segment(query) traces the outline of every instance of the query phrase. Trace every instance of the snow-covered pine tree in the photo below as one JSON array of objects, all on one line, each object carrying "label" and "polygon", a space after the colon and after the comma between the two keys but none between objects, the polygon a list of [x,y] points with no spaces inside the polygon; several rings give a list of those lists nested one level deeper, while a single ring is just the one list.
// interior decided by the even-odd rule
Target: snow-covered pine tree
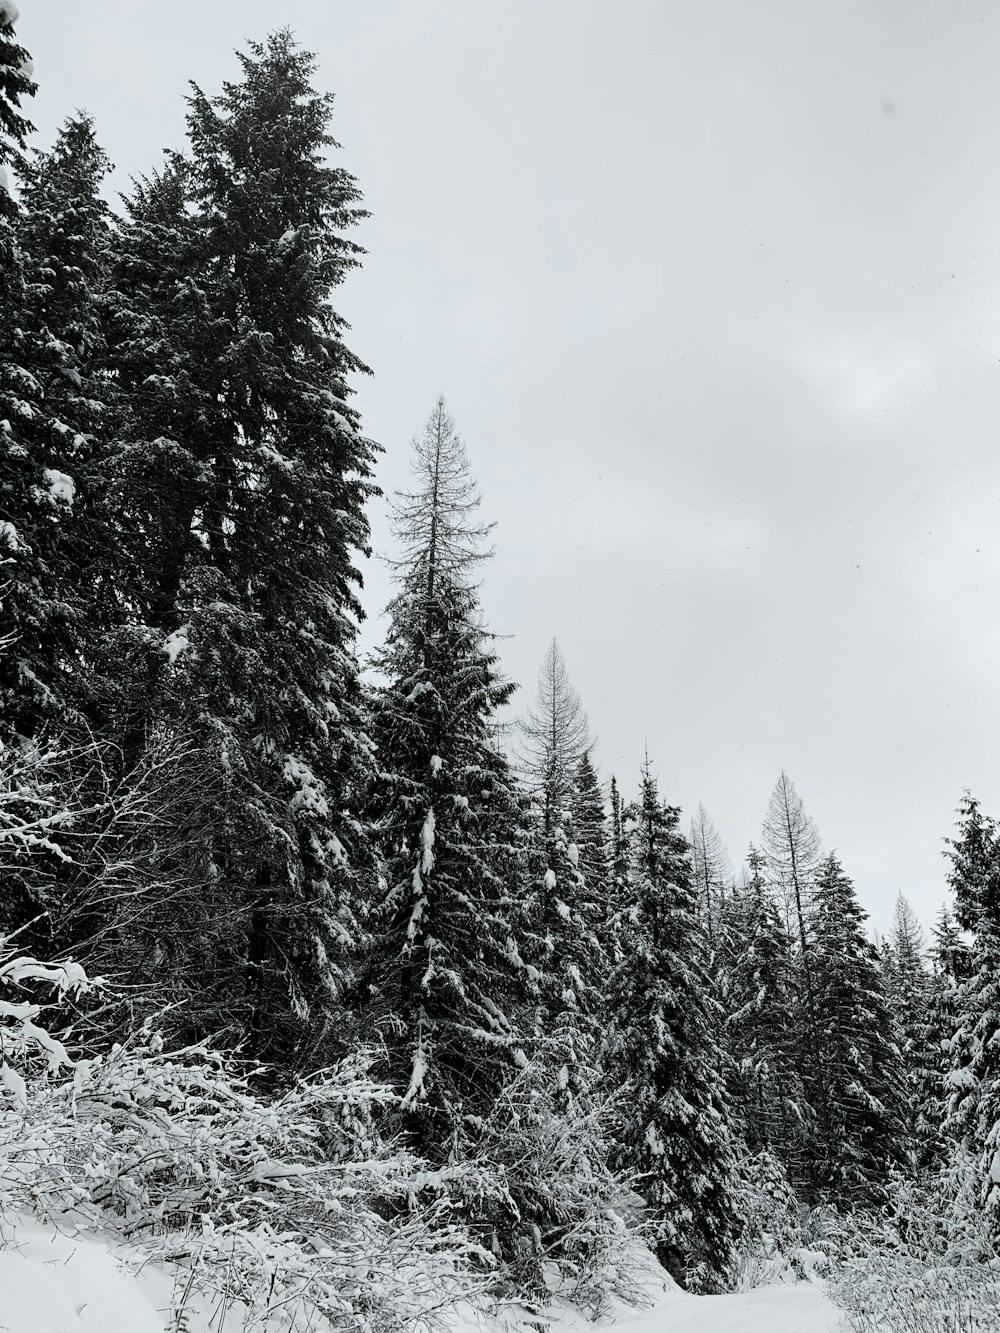
[{"label": "snow-covered pine tree", "polygon": [[582,870],[573,810],[578,768],[593,741],[580,697],[573,686],[555,638],[547,649],[539,674],[536,702],[520,724],[520,752],[523,777],[530,793],[535,820],[533,854],[531,858],[532,896],[530,958],[542,977],[536,1024],[542,1035],[560,1028],[573,1064],[588,1060],[594,1037],[599,985],[603,971],[597,918]]},{"label": "snow-covered pine tree", "polygon": [[93,643],[100,629],[94,593],[99,580],[95,566],[109,545],[94,504],[95,460],[109,421],[110,383],[103,373],[103,311],[110,215],[100,189],[111,164],[97,142],[91,117],[79,112],[63,124],[50,151],[35,151],[19,167],[22,212],[16,227],[23,262],[24,296],[20,327],[22,365],[30,372],[34,400],[31,413],[20,421],[19,437],[29,456],[23,461],[32,480],[21,530],[34,556],[35,572],[49,577],[33,579],[34,598],[49,598],[44,621],[19,626],[19,670],[25,686],[21,730],[29,730],[41,719],[62,727],[92,700]]},{"label": "snow-covered pine tree", "polygon": [[502,675],[480,608],[475,573],[486,558],[489,527],[478,516],[480,500],[463,443],[440,397],[421,437],[413,441],[414,488],[396,498],[393,522],[400,553],[394,562],[399,591],[390,604],[387,642],[374,661],[383,682],[375,691],[371,718],[378,768],[372,799],[373,830],[384,858],[385,900],[373,918],[375,937],[368,973],[372,1022],[382,1030],[389,1051],[391,1076],[402,1095],[408,1130],[419,1149],[438,1162],[461,1156],[521,1058],[518,1017],[524,1005],[527,970],[521,959],[517,918],[521,909],[510,893],[510,858],[517,854],[522,805],[515,779],[500,748],[497,713],[515,689]]},{"label": "snow-covered pine tree", "polygon": [[608,821],[603,793],[589,752],[584,752],[577,765],[573,789],[570,801],[575,843],[578,849],[578,866],[587,886],[588,895],[592,900],[597,895],[609,895],[611,868]]},{"label": "snow-covered pine tree", "polygon": [[133,395],[133,413],[107,465],[124,500],[137,552],[121,630],[135,645],[118,691],[123,745],[133,765],[166,728],[200,757],[204,783],[184,807],[193,854],[183,873],[205,893],[184,897],[191,914],[172,923],[153,894],[105,935],[131,956],[132,973],[154,989],[161,980],[188,992],[185,1015],[196,1030],[222,1022],[256,1054],[301,1064],[324,1058],[340,1013],[339,995],[346,955],[356,935],[354,908],[370,862],[365,836],[353,814],[368,768],[353,640],[360,609],[354,552],[367,550],[373,445],[362,436],[347,380],[361,365],[343,344],[344,322],[329,305],[332,292],[358,260],[360,249],[343,234],[363,216],[354,178],[330,163],[332,98],[311,87],[315,59],[282,31],[239,55],[243,76],[212,99],[195,87],[188,103],[189,154],[136,190],[115,261],[124,289],[113,327],[112,363]]},{"label": "snow-covered pine tree", "polygon": [[864,933],[865,916],[854,888],[834,853],[823,861],[814,883],[814,910],[809,928],[808,944],[812,966],[818,1058],[803,1069],[803,1079],[818,1121],[810,1162],[814,1186],[821,1196],[847,1206],[877,1202],[882,1198],[891,1167],[907,1163],[910,1150],[904,1117],[905,1085],[896,1026],[886,996],[877,952]]},{"label": "snow-covered pine tree", "polygon": [[806,1102],[798,1066],[798,973],[792,945],[779,908],[767,883],[763,855],[752,847],[747,858],[749,873],[726,899],[720,918],[721,934],[720,1001],[725,1014],[724,1040],[729,1060],[732,1099],[745,1141],[752,1150],[770,1149],[784,1164],[790,1178],[800,1185],[804,1182],[804,1147],[812,1117]]},{"label": "snow-covered pine tree", "polygon": [[894,909],[892,928],[883,948],[883,972],[886,995],[898,1029],[903,1070],[906,1083],[909,1137],[914,1140],[925,1113],[924,1073],[933,1062],[934,1054],[928,1049],[931,976],[927,965],[923,931],[910,903],[903,894],[898,893]]},{"label": "snow-covered pine tree", "polygon": [[943,905],[933,928],[927,989],[926,1028],[923,1034],[924,1066],[918,1070],[914,1098],[918,1111],[915,1128],[915,1149],[918,1167],[922,1169],[940,1168],[946,1163],[953,1138],[947,1127],[949,1091],[945,1081],[952,1067],[953,1039],[959,1027],[959,990],[971,973],[970,950],[947,905]]},{"label": "snow-covered pine tree", "polygon": [[73,654],[73,593],[66,584],[64,550],[71,494],[61,469],[68,428],[49,410],[40,373],[38,340],[30,335],[31,303],[25,257],[18,239],[23,215],[11,194],[10,168],[24,169],[25,136],[32,128],[23,113],[22,101],[35,93],[30,58],[14,37],[17,8],[8,0],[0,0],[0,312],[0,608],[3,620],[3,644],[0,648],[0,718],[6,736],[33,736],[48,722],[62,722],[70,708],[67,698],[69,662]]},{"label": "snow-covered pine tree", "polygon": [[[10,190],[10,182],[6,173],[11,165],[19,161],[24,150],[26,137],[35,128],[23,113],[22,100],[35,94],[38,85],[32,80],[32,63],[28,52],[17,42],[14,30],[18,17],[18,11],[12,0],[0,0],[0,246],[0,273],[5,262],[4,251],[10,242],[9,231],[5,236],[1,224],[11,222],[16,215],[16,208]],[[0,287],[0,296],[7,296],[6,292]]]},{"label": "snow-covered pine tree", "polygon": [[946,1130],[961,1139],[967,1152],[978,1162],[979,1198],[994,1235],[1000,1238],[1000,827],[992,817],[984,814],[974,796],[966,795],[959,809],[958,836],[951,840],[949,883],[954,893],[956,924],[973,936],[966,960],[968,971],[956,990],[958,1026],[951,1043],[951,1061],[946,1083],[950,1093]]},{"label": "snow-covered pine tree", "polygon": [[662,802],[647,758],[643,768],[639,801],[628,810],[630,857],[625,919],[627,952],[611,981],[616,1020],[609,1072],[629,1088],[622,1117],[620,1146],[624,1163],[638,1171],[658,1254],[670,1271],[694,1288],[708,1291],[725,1283],[740,1227],[731,1196],[737,1151],[726,1089],[720,1072],[721,1054],[714,1039],[706,964],[707,940],[692,881],[688,844],[679,829],[680,810]]}]

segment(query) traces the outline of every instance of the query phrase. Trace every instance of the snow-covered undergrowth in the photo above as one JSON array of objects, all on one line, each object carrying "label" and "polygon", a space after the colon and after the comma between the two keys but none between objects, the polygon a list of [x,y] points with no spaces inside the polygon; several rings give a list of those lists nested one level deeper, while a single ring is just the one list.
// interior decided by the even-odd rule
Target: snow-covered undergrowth
[{"label": "snow-covered undergrowth", "polygon": [[831,1286],[833,1297],[846,1312],[851,1327],[859,1333],[992,1333],[1000,1327],[1000,1264],[989,1220],[978,1205],[972,1174],[959,1167],[924,1184],[906,1182],[897,1186],[889,1212],[866,1220],[853,1219],[842,1235],[842,1250]]},{"label": "snow-covered undergrowth", "polygon": [[[149,1022],[104,1054],[73,1060],[64,1042],[49,1034],[44,999],[58,1003],[96,989],[74,963],[47,966],[18,954],[0,939],[0,1217],[8,1259],[41,1225],[49,1237],[88,1237],[112,1249],[119,1264],[169,1276],[159,1298],[179,1331],[196,1318],[206,1327],[232,1329],[339,1328],[372,1331],[432,1326],[445,1308],[522,1300],[530,1268],[544,1276],[543,1288],[597,1309],[607,1293],[634,1286],[633,1253],[621,1221],[606,1207],[607,1180],[587,1175],[570,1124],[528,1114],[538,1099],[527,1074],[505,1095],[525,1098],[509,1122],[523,1126],[520,1139],[485,1126],[476,1159],[435,1172],[379,1130],[381,1113],[395,1095],[372,1078],[365,1053],[274,1095],[256,1091],[252,1074],[204,1044],[170,1051]],[[501,1262],[479,1219],[494,1214],[515,1227],[530,1191],[532,1211],[552,1218],[548,1229],[525,1225],[522,1255]]]}]

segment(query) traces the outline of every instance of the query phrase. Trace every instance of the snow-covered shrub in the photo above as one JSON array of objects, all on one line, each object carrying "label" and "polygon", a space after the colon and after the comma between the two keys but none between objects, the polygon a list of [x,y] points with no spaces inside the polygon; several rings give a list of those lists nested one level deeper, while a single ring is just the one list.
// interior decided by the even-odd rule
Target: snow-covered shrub
[{"label": "snow-covered shrub", "polygon": [[612,1295],[635,1300],[642,1284],[636,1272],[636,1239],[642,1225],[624,1220],[633,1181],[609,1169],[606,1131],[612,1109],[610,1099],[588,1094],[566,1100],[565,1069],[545,1058],[527,1062],[502,1092],[489,1114],[471,1124],[466,1154],[456,1164],[423,1178],[422,1186],[429,1194],[450,1202],[477,1240],[497,1258],[498,1290],[525,1295],[542,1305],[555,1292],[596,1313]]},{"label": "snow-covered shrub", "polygon": [[[204,1045],[169,1052],[148,1022],[131,1040],[96,1058],[76,1060],[38,1024],[39,1006],[3,1002],[5,1066],[15,1074],[0,1087],[0,1214],[34,1213],[48,1220],[105,1233],[109,1228],[152,1260],[179,1266],[178,1299],[186,1303],[200,1296],[236,1305],[248,1327],[276,1329],[298,1319],[311,1328],[323,1317],[341,1329],[385,1330],[426,1325],[438,1307],[482,1289],[495,1261],[461,1226],[451,1199],[423,1191],[421,1164],[376,1131],[374,1110],[395,1095],[371,1080],[363,1053],[272,1098],[255,1093],[250,1074]],[[47,967],[7,949],[0,970],[3,985],[48,984],[63,992],[91,985],[73,965]]]},{"label": "snow-covered shrub", "polygon": [[1000,1263],[988,1226],[977,1204],[976,1178],[971,1164],[958,1157],[949,1170],[927,1181],[898,1183],[883,1214],[844,1219],[841,1236],[841,1254],[830,1293],[845,1310],[856,1333],[988,1333],[1000,1327]]},{"label": "snow-covered shrub", "polygon": [[804,1243],[803,1210],[781,1162],[770,1150],[764,1148],[741,1156],[735,1173],[734,1204],[744,1224],[734,1263],[733,1287],[742,1290],[796,1278],[796,1256]]},{"label": "snow-covered shrub", "polygon": [[21,1107],[28,1106],[26,1076],[41,1069],[50,1075],[73,1066],[63,1042],[53,1036],[40,1020],[44,1006],[33,998],[40,989],[55,993],[57,1000],[86,994],[100,987],[100,981],[89,979],[83,969],[71,960],[53,964],[43,964],[31,957],[19,953],[7,937],[0,935],[0,1087]]}]

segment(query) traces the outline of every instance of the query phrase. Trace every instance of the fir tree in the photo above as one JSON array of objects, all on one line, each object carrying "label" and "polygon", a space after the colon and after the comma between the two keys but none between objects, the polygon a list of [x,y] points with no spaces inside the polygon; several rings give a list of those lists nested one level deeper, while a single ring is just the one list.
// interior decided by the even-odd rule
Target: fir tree
[{"label": "fir tree", "polygon": [[[1000,827],[992,817],[983,814],[976,799],[967,795],[959,809],[959,835],[952,840],[949,882],[955,896],[955,915],[959,926],[974,935],[966,958],[960,960],[967,973],[956,989],[957,1029],[951,1042],[951,1059],[946,1084],[950,1092],[947,1131],[960,1138],[977,1163],[980,1199],[995,1235],[1000,1236]],[[961,957],[954,945],[949,951],[955,966]]]},{"label": "fir tree", "polygon": [[923,931],[908,901],[900,892],[895,903],[892,929],[884,950],[883,971],[887,998],[899,1033],[903,1069],[907,1086],[908,1123],[911,1136],[916,1136],[925,1111],[923,1077],[933,1058],[933,1053],[928,1049],[929,1029],[930,975],[926,965]]},{"label": "fir tree", "polygon": [[608,823],[603,795],[589,752],[585,752],[578,761],[570,804],[576,845],[578,849],[578,865],[587,887],[588,897],[592,900],[603,898],[606,910],[610,893],[611,864]]},{"label": "fir tree", "polygon": [[374,828],[384,858],[385,898],[375,922],[376,939],[370,963],[372,1018],[382,1028],[413,1141],[437,1162],[459,1155],[514,1070],[521,1044],[516,1018],[525,1000],[526,971],[518,946],[517,907],[509,893],[509,858],[516,853],[521,806],[515,780],[499,747],[497,712],[509,700],[514,687],[503,678],[481,615],[474,573],[487,556],[488,527],[478,519],[479,498],[455,424],[439,398],[422,437],[414,442],[415,489],[397,498],[393,521],[401,554],[395,562],[399,591],[389,606],[390,628],[375,667],[386,682],[375,692],[371,730],[377,746],[378,776],[373,795]]},{"label": "fir tree", "polygon": [[720,998],[726,1014],[725,1042],[730,1061],[734,1109],[740,1114],[743,1136],[752,1150],[769,1149],[784,1163],[791,1178],[802,1184],[804,1144],[810,1133],[812,1117],[803,1092],[796,1039],[800,1020],[798,1009],[798,976],[791,939],[765,879],[763,856],[752,847],[748,857],[749,875],[727,900],[721,916],[723,965],[720,980]]},{"label": "fir tree", "polygon": [[819,1059],[804,1071],[805,1084],[819,1121],[812,1165],[815,1183],[821,1194],[845,1204],[875,1202],[882,1198],[891,1166],[906,1162],[908,1150],[903,1113],[905,1090],[897,1031],[885,994],[877,952],[864,935],[865,913],[835,854],[824,860],[815,882],[815,911],[809,935]]},{"label": "fir tree", "polygon": [[[153,985],[184,975],[193,1027],[225,1018],[251,1052],[301,1064],[328,1057],[350,950],[358,939],[355,910],[370,863],[365,837],[352,812],[368,771],[354,643],[360,577],[353,560],[369,543],[366,512],[374,451],[349,400],[348,375],[363,368],[343,343],[344,322],[329,305],[333,290],[357,263],[360,249],[343,234],[363,216],[354,178],[328,162],[332,100],[310,86],[315,60],[282,31],[240,55],[242,77],[213,99],[195,87],[188,104],[189,154],[137,188],[115,261],[124,286],[113,329],[112,366],[131,395],[131,416],[106,464],[124,501],[135,566],[120,607],[122,641],[131,644],[118,684],[119,742],[133,766],[163,730],[183,736],[201,761],[205,800],[187,805],[192,859],[181,871],[192,916],[172,934],[154,895],[128,917],[130,966]],[[121,943],[125,926],[113,921],[105,938]]]},{"label": "fir tree", "polygon": [[622,1128],[622,1152],[629,1166],[641,1173],[640,1185],[655,1234],[657,1254],[670,1270],[694,1288],[708,1289],[725,1283],[739,1226],[730,1195],[737,1154],[709,1007],[705,933],[692,882],[687,843],[679,830],[679,809],[662,803],[647,759],[638,804],[630,810],[630,879],[627,908],[627,953],[613,980],[613,996],[618,1017],[612,1066],[630,1090]]}]

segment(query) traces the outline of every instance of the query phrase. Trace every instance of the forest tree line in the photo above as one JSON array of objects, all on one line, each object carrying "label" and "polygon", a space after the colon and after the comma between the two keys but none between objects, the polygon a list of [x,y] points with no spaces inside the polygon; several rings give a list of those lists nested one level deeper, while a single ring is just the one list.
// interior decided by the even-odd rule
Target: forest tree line
[{"label": "forest tree line", "polygon": [[[86,113],[69,116],[50,150],[26,149],[32,67],[0,2],[0,163],[12,176],[0,193],[0,779],[0,934],[41,955],[76,959],[113,983],[106,999],[78,1014],[79,1040],[110,1044],[151,1016],[179,1044],[209,1039],[262,1066],[275,1089],[365,1046],[398,1096],[386,1115],[420,1159],[441,1171],[506,1138],[528,1166],[507,1198],[463,1201],[497,1251],[559,1243],[589,1186],[610,1208],[615,1188],[637,1191],[658,1256],[689,1287],[725,1288],[741,1246],[793,1233],[803,1207],[879,1211],[900,1182],[963,1168],[983,1217],[1000,1227],[1000,828],[967,796],[950,849],[951,908],[943,909],[929,949],[905,899],[879,948],[841,859],[826,850],[789,777],[780,774],[758,842],[736,874],[704,809],[684,828],[647,755],[634,790],[602,780],[586,715],[555,641],[543,661],[536,698],[509,746],[502,723],[513,693],[480,606],[479,579],[491,542],[466,450],[441,398],[413,444],[411,488],[393,499],[396,589],[372,672],[361,671],[356,645],[378,453],[352,404],[351,377],[366,373],[330,300],[363,253],[350,234],[365,213],[358,182],[333,160],[332,97],[313,88],[314,59],[283,32],[245,49],[238,79],[213,96],[191,87],[186,145],[136,182],[114,212],[101,193],[111,166]],[[577,1183],[559,1196],[547,1176],[559,1170]]]}]

